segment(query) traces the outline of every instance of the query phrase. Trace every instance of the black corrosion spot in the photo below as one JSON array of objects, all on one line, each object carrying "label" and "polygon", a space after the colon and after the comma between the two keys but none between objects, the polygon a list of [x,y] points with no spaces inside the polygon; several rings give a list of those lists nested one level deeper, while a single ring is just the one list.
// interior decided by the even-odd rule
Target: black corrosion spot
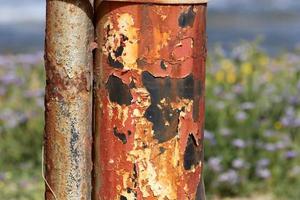
[{"label": "black corrosion spot", "polygon": [[113,58],[111,53],[109,53],[108,58],[108,64],[114,68],[121,69],[125,68],[124,67],[124,65],[117,59],[115,59]]},{"label": "black corrosion spot", "polygon": [[[118,58],[123,55],[124,48],[126,45],[125,46],[125,41],[129,40],[127,39],[129,38],[122,34],[120,36],[120,45],[111,53],[109,53],[108,58],[108,64],[114,68],[121,69],[125,68],[124,67],[124,65],[120,62]],[[114,54],[114,59],[113,57]]]},{"label": "black corrosion spot", "polygon": [[121,141],[122,141],[123,144],[126,144],[127,143],[127,139],[125,134],[120,132],[118,132],[116,127],[114,127],[113,132],[116,137]]},{"label": "black corrosion spot", "polygon": [[188,10],[187,12],[183,12],[179,17],[178,22],[180,27],[184,28],[188,26],[192,27],[193,25],[196,14],[193,9],[195,7],[191,6]]},{"label": "black corrosion spot", "polygon": [[132,80],[129,85],[130,90],[131,89],[136,88],[135,82]]},{"label": "black corrosion spot", "polygon": [[132,133],[129,129],[128,131],[128,135],[129,137]]},{"label": "black corrosion spot", "polygon": [[179,116],[180,112],[184,110],[184,107],[180,109],[172,109],[171,104],[173,102],[177,102],[178,98],[183,99],[189,99],[193,100],[200,95],[201,91],[200,86],[200,81],[195,81],[192,75],[186,77],[181,79],[169,78],[171,77],[159,78],[155,77],[146,71],[142,73],[142,81],[147,90],[150,94],[151,98],[151,105],[147,109],[144,116],[148,119],[147,120],[153,123],[154,137],[156,139],[161,143],[169,140],[176,136],[178,131]]},{"label": "black corrosion spot", "polygon": [[203,181],[203,179],[201,179],[197,187],[197,190],[195,200],[203,200],[207,199],[205,197],[205,189]]},{"label": "black corrosion spot", "polygon": [[167,149],[163,147],[159,147],[160,154],[163,154],[166,150]]},{"label": "black corrosion spot", "polygon": [[192,74],[184,78],[179,79],[167,77],[163,78],[156,77],[154,76],[150,73],[146,71],[145,70],[142,74],[142,80],[144,85],[149,92],[151,96],[151,101],[156,104],[160,102],[161,100],[165,98],[173,102],[177,100],[177,98],[189,99],[193,99],[195,95],[200,95],[201,91],[202,90],[198,87],[200,86],[200,81],[195,81]]},{"label": "black corrosion spot", "polygon": [[160,65],[161,69],[166,70],[167,68],[167,64],[166,66],[165,61],[162,60],[160,63]]},{"label": "black corrosion spot", "polygon": [[120,198],[120,200],[127,200],[127,198],[125,196],[121,195]]},{"label": "black corrosion spot", "polygon": [[80,188],[81,180],[80,174],[78,172],[80,160],[80,148],[79,150],[80,145],[78,145],[79,139],[79,131],[75,128],[76,121],[75,119],[71,119],[71,133],[70,144],[71,160],[72,168],[72,172],[69,177],[72,182],[67,184],[72,184],[76,183],[76,188],[78,189]]},{"label": "black corrosion spot", "polygon": [[177,135],[177,131],[179,120],[179,115],[180,111],[178,110],[173,110],[170,106],[166,106],[162,105],[161,108],[154,104],[151,104],[147,109],[145,113],[145,118],[146,116],[147,120],[153,123],[154,137],[156,139],[160,142],[165,142],[171,139]]},{"label": "black corrosion spot", "polygon": [[199,113],[200,99],[202,93],[201,82],[200,80],[195,80],[192,75],[190,75],[185,78],[180,80],[178,83],[178,96],[182,98],[188,99],[192,99],[193,101],[193,119],[194,121],[198,121],[199,117]]},{"label": "black corrosion spot", "polygon": [[191,170],[193,166],[194,166],[198,165],[202,158],[202,145],[197,145],[196,140],[192,134],[190,134],[188,140],[186,148],[184,154],[184,169],[187,170]]},{"label": "black corrosion spot", "polygon": [[134,183],[134,187],[137,187],[138,183],[138,177],[137,164],[134,164],[133,167],[133,173],[132,182]]},{"label": "black corrosion spot", "polygon": [[120,105],[130,105],[133,98],[131,94],[129,86],[123,83],[121,79],[113,75],[111,75],[106,85],[106,89],[108,90],[110,101],[113,102],[117,103]]}]

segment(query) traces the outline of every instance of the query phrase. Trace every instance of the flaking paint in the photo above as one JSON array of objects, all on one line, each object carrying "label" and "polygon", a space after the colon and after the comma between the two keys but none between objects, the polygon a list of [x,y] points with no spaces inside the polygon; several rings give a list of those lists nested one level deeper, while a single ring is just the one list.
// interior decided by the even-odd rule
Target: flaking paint
[{"label": "flaking paint", "polygon": [[[202,178],[202,169],[204,110],[204,88],[206,49],[205,18],[206,12],[206,4],[188,5],[164,5],[116,2],[102,2],[100,6],[95,8],[96,18],[96,30],[98,49],[95,54],[94,101],[94,141],[95,145],[94,166],[94,184],[93,199],[106,200],[116,199],[139,200],[143,199],[148,200],[172,200],[199,199],[199,184]],[[112,77],[116,80],[114,84],[110,84]]]}]

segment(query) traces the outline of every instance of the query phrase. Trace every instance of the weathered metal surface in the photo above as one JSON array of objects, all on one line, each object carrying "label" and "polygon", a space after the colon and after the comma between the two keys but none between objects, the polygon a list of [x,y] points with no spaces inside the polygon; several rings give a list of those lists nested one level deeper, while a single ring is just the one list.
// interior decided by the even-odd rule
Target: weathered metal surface
[{"label": "weathered metal surface", "polygon": [[46,122],[44,143],[45,151],[45,165],[46,173],[45,178],[47,182],[45,196],[46,200],[86,200],[91,199],[91,182],[92,160],[91,145],[92,147],[92,132],[91,128],[92,124],[92,70],[93,60],[91,44],[93,40],[93,25],[92,23],[93,11],[91,4],[85,0],[47,0],[47,19],[45,57],[47,80],[45,103],[46,110],[45,115]]},{"label": "weathered metal surface", "polygon": [[204,99],[204,89],[206,50],[206,4],[190,5],[167,5],[113,2],[102,2],[100,9],[96,7],[96,31],[98,47],[96,54],[94,68],[94,141],[95,145],[94,164],[94,184],[93,199],[98,200],[187,200],[204,199],[204,191],[202,183],[203,153]]}]

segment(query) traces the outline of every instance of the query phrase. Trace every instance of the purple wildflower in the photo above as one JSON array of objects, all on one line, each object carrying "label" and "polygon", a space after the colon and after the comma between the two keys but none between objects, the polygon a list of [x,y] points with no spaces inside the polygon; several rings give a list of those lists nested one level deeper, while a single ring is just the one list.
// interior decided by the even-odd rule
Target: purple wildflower
[{"label": "purple wildflower", "polygon": [[267,143],[264,148],[266,150],[270,152],[272,152],[276,151],[276,144],[271,143]]},{"label": "purple wildflower", "polygon": [[282,117],[280,121],[283,126],[287,127],[291,125],[292,119],[287,117]]},{"label": "purple wildflower", "polygon": [[219,130],[220,134],[221,135],[227,137],[225,136],[230,136],[232,133],[230,129],[226,128],[222,128]]},{"label": "purple wildflower", "polygon": [[294,126],[295,128],[300,127],[300,117],[299,117],[297,118],[296,118],[294,122]]},{"label": "purple wildflower", "polygon": [[241,122],[242,121],[246,120],[247,118],[247,114],[244,112],[242,111],[238,111],[240,112],[237,112],[235,116],[236,120]]},{"label": "purple wildflower", "polygon": [[239,169],[244,168],[246,166],[246,162],[242,159],[238,158],[238,159],[233,160],[232,165],[234,168]]},{"label": "purple wildflower", "polygon": [[243,93],[244,89],[244,87],[242,85],[238,84],[233,87],[233,91],[235,94],[239,94]]},{"label": "purple wildflower", "polygon": [[30,90],[26,91],[25,92],[24,96],[28,98],[35,97],[40,97],[44,95],[44,89],[38,89],[34,90]]},{"label": "purple wildflower", "polygon": [[0,64],[1,68],[9,69],[10,68],[13,66],[14,66],[14,62],[12,58],[9,57],[11,56],[6,56],[0,55]]},{"label": "purple wildflower", "polygon": [[289,104],[293,105],[297,105],[300,104],[300,100],[299,96],[291,96],[289,99]]},{"label": "purple wildflower", "polygon": [[37,52],[36,54],[20,54],[17,56],[16,57],[17,62],[27,65],[32,66],[32,65],[36,65],[42,62],[42,59],[43,57],[41,52]]},{"label": "purple wildflower", "polygon": [[239,45],[235,47],[234,48],[231,53],[231,57],[234,59],[241,61],[244,61],[248,59],[248,55],[249,45],[245,44],[240,44],[242,45]]},{"label": "purple wildflower", "polygon": [[16,76],[17,75],[13,73],[9,73],[1,77],[0,78],[0,82],[1,82],[5,85],[15,84],[18,85],[22,83],[21,79],[20,78]]},{"label": "purple wildflower", "polygon": [[0,113],[0,120],[4,122],[4,126],[8,128],[14,128],[18,125],[27,121],[28,120],[28,116],[26,114],[17,112],[10,110],[4,110],[4,111]]},{"label": "purple wildflower", "polygon": [[216,172],[220,172],[222,169],[221,163],[222,159],[223,158],[217,157],[213,157],[209,159],[208,162],[208,166],[212,171]]},{"label": "purple wildflower", "polygon": [[257,168],[264,168],[268,166],[269,166],[270,162],[270,160],[266,158],[265,158],[258,160],[256,164]]},{"label": "purple wildflower", "polygon": [[219,175],[218,180],[218,182],[223,183],[227,183],[233,185],[237,184],[239,182],[239,178],[238,173],[234,170],[231,169]]},{"label": "purple wildflower", "polygon": [[280,119],[282,120],[280,120],[283,125],[283,126],[288,127],[292,127],[297,128],[295,127],[300,127],[300,118],[298,117],[297,117],[296,113],[295,108],[292,107],[288,107],[285,111],[285,115]]},{"label": "purple wildflower", "polygon": [[251,102],[246,102],[242,104],[241,105],[241,109],[246,110],[251,110],[255,108],[255,104]]},{"label": "purple wildflower", "polygon": [[6,178],[6,177],[5,173],[1,172],[0,173],[0,181],[4,181]]},{"label": "purple wildflower", "polygon": [[288,151],[286,152],[285,153],[285,158],[288,159],[292,159],[296,157],[297,157],[297,152],[293,151]]},{"label": "purple wildflower", "polygon": [[271,172],[267,169],[263,168],[257,168],[256,171],[256,176],[260,178],[265,179],[269,178],[271,176]]},{"label": "purple wildflower", "polygon": [[240,139],[234,139],[232,142],[233,146],[237,147],[238,148],[242,149],[246,147],[246,144],[244,140]]},{"label": "purple wildflower", "polygon": [[286,142],[282,141],[278,141],[275,145],[277,149],[283,149],[287,147]]},{"label": "purple wildflower", "polygon": [[23,189],[25,189],[29,187],[30,183],[28,180],[21,180],[19,183],[20,187]]},{"label": "purple wildflower", "polygon": [[215,137],[213,133],[207,130],[204,130],[204,139],[207,140],[212,144],[216,144],[216,142]]},{"label": "purple wildflower", "polygon": [[285,111],[285,115],[289,117],[294,117],[295,115],[295,109],[292,107],[288,107]]}]

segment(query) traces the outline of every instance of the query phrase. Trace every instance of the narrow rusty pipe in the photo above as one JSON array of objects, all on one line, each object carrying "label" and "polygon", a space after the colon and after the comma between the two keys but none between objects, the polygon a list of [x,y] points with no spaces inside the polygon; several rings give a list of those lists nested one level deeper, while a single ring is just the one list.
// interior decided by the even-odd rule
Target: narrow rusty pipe
[{"label": "narrow rusty pipe", "polygon": [[45,103],[45,133],[44,137],[45,177],[46,186],[45,199],[50,200],[91,200],[92,143],[92,74],[93,58],[91,45],[94,33],[93,26],[93,7],[89,1],[85,0],[47,0],[46,40],[45,45],[46,90]]},{"label": "narrow rusty pipe", "polygon": [[205,199],[204,188],[202,182],[203,156],[204,104],[206,45],[206,1],[200,0],[125,0],[107,1],[95,0],[95,30],[97,38],[98,48],[95,54],[94,77],[94,160],[93,200],[201,200]]}]

